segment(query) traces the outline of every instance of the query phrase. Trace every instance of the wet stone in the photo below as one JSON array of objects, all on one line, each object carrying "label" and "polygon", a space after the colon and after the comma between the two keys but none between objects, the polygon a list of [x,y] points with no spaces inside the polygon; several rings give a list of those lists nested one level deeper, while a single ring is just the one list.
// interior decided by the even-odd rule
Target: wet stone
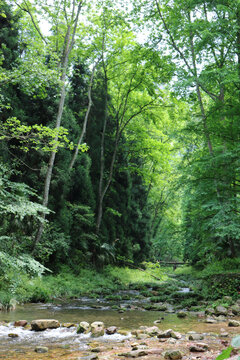
[{"label": "wet stone", "polygon": [[240,321],[232,320],[230,320],[228,324],[229,327],[239,327],[240,325]]},{"label": "wet stone", "polygon": [[84,333],[88,333],[90,330],[90,326],[88,322],[83,321],[82,323],[81,321],[77,329],[77,333],[79,334]]},{"label": "wet stone", "polygon": [[8,337],[12,338],[16,338],[20,336],[19,335],[15,333],[10,333],[9,332]]},{"label": "wet stone", "polygon": [[203,340],[204,339],[204,335],[200,334],[190,334],[188,338],[190,339],[188,340],[192,340],[196,341]]},{"label": "wet stone", "polygon": [[181,351],[177,350],[169,350],[165,352],[161,355],[163,355],[165,359],[171,360],[175,360],[182,359],[182,355]]},{"label": "wet stone", "polygon": [[205,320],[205,323],[213,324],[217,323],[217,320],[209,317]]},{"label": "wet stone", "polygon": [[230,335],[226,332],[221,332],[223,333],[220,333],[219,337],[224,338],[228,337]]},{"label": "wet stone", "polygon": [[185,318],[187,315],[187,313],[183,311],[179,311],[177,314],[177,317],[180,318]]},{"label": "wet stone", "polygon": [[24,327],[29,323],[25,320],[17,320],[19,321],[15,321],[14,324],[15,327]]},{"label": "wet stone", "polygon": [[203,343],[197,343],[195,344],[191,344],[189,348],[190,351],[193,352],[204,352],[208,350],[209,350],[209,348],[207,344]]},{"label": "wet stone", "polygon": [[72,323],[62,323],[61,326],[67,328],[76,327],[76,324]]},{"label": "wet stone", "polygon": [[52,319],[38,319],[40,320],[35,320],[31,322],[31,326],[32,330],[38,331],[42,331],[48,329],[55,329],[61,326],[58,320]]},{"label": "wet stone", "polygon": [[215,314],[218,315],[227,315],[227,309],[223,306],[217,306],[215,309]]},{"label": "wet stone", "polygon": [[117,327],[113,326],[106,328],[106,334],[111,335],[115,334],[117,331]]},{"label": "wet stone", "polygon": [[46,347],[41,346],[37,346],[34,351],[37,353],[44,353],[48,352],[48,348]]}]

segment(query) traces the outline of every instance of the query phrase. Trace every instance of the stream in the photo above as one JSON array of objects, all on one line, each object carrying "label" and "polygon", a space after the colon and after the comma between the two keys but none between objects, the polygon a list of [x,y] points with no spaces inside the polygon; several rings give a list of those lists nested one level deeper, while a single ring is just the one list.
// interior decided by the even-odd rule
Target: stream
[{"label": "stream", "polygon": [[[98,299],[82,298],[69,303],[49,304],[41,304],[43,303],[18,305],[16,310],[9,312],[0,312],[0,322],[5,321],[11,324],[7,326],[0,324],[0,354],[6,353],[6,349],[15,351],[35,345],[55,346],[71,344],[72,349],[84,350],[90,340],[90,334],[83,335],[76,334],[76,327],[71,328],[61,327],[57,329],[47,330],[40,332],[36,332],[18,327],[14,327],[14,321],[23,319],[29,322],[36,319],[56,319],[61,323],[78,323],[85,320],[89,323],[96,321],[103,321],[106,327],[115,325],[120,329],[129,330],[129,335],[122,335],[118,334],[110,335],[105,335],[97,339],[103,342],[120,342],[130,337],[130,330],[138,328],[143,325],[148,326],[153,326],[154,321],[158,319],[162,319],[159,327],[162,331],[171,328],[182,333],[186,333],[193,330],[200,333],[219,333],[223,328],[227,329],[226,323],[206,324],[203,319],[191,314],[186,318],[182,319],[178,318],[176,314],[156,311],[128,310],[123,313],[111,309],[111,305],[103,299]],[[13,339],[7,335],[11,333],[17,334],[19,336]],[[124,306],[128,305],[130,301],[124,301]]]}]

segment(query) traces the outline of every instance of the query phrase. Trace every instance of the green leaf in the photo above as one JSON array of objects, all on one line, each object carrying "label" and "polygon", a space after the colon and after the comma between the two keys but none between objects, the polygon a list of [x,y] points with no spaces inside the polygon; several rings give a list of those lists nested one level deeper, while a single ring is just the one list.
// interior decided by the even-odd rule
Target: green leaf
[{"label": "green leaf", "polygon": [[231,346],[226,349],[222,351],[222,353],[214,360],[223,360],[229,358],[231,354],[233,348]]}]

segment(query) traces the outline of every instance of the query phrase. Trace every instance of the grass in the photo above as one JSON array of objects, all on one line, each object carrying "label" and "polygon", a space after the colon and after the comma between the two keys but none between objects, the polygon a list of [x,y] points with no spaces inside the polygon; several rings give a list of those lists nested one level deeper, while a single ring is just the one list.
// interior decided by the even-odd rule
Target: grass
[{"label": "grass", "polygon": [[[50,275],[39,277],[30,278],[25,274],[19,275],[17,284],[13,284],[15,280],[13,276],[11,287],[6,286],[0,294],[0,302],[6,302],[6,293],[8,299],[15,298],[20,302],[46,302],[61,298],[66,299],[76,298],[81,296],[98,297],[99,295],[110,296],[120,290],[128,288],[142,290],[147,290],[150,285],[155,285],[163,283],[153,278],[148,270],[144,271],[135,269],[107,266],[103,271],[99,272],[92,269],[80,269],[78,275],[76,275],[67,267],[63,267],[60,273],[56,275]],[[162,281],[168,277],[162,276]],[[160,277],[162,274],[156,274]]]},{"label": "grass", "polygon": [[[176,292],[178,301],[182,301],[185,305],[192,306],[197,306],[196,300],[192,294],[184,295],[177,293],[178,289],[182,286],[178,279],[186,279],[193,289],[205,299],[215,300],[221,298],[225,295],[236,295],[237,284],[238,278],[223,280],[219,283],[214,281],[207,283],[216,274],[224,275],[233,274],[239,274],[240,263],[240,259],[226,259],[223,261],[214,263],[209,265],[203,270],[197,270],[191,267],[182,267],[172,271],[169,278],[161,268],[148,268],[144,271],[137,269],[123,268],[108,266],[101,272],[91,269],[79,269],[78,275],[74,274],[68,267],[64,266],[59,274],[32,278],[26,274],[19,274],[17,277],[8,275],[8,281],[0,284],[0,303],[4,304],[9,302],[10,298],[14,298],[20,302],[46,302],[61,298],[66,299],[77,298],[82,296],[97,297],[100,295],[105,296],[111,296],[122,289],[135,289],[140,291],[142,295],[150,297],[152,301],[167,301],[171,300],[176,301],[174,294]],[[174,274],[174,279],[170,276]],[[155,277],[162,279],[159,281]]]}]

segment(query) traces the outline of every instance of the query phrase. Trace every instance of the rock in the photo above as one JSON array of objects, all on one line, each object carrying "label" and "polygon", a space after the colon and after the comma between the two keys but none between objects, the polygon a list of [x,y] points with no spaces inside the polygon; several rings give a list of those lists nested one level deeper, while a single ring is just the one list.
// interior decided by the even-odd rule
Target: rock
[{"label": "rock", "polygon": [[171,337],[178,340],[179,339],[183,338],[182,337],[181,333],[172,331],[171,333]]},{"label": "rock", "polygon": [[158,327],[156,326],[152,326],[154,327],[150,327],[144,330],[144,332],[150,336],[154,336],[158,335],[160,331]]},{"label": "rock", "polygon": [[180,333],[176,332],[175,332],[171,329],[166,330],[161,332],[158,332],[157,337],[160,338],[169,338],[171,337],[175,339],[180,339],[182,337]]},{"label": "rock", "polygon": [[182,359],[183,355],[182,355],[181,351],[177,350],[167,350],[169,351],[165,351],[162,355],[163,355],[165,359],[171,360],[175,360]]},{"label": "rock", "polygon": [[117,331],[117,327],[113,326],[109,327],[106,329],[106,334],[111,335],[115,334]]},{"label": "rock", "polygon": [[156,336],[159,338],[170,338],[171,336],[172,331],[174,330],[170,329],[167,329],[169,330],[162,331]]},{"label": "rock", "polygon": [[31,326],[32,330],[38,331],[42,331],[48,329],[55,329],[61,326],[58,320],[52,319],[39,319],[31,322]]},{"label": "rock", "polygon": [[193,352],[204,352],[208,350],[209,350],[209,348],[207,344],[203,343],[197,343],[195,344],[191,344],[189,348],[190,351]]},{"label": "rock", "polygon": [[231,296],[225,296],[222,298],[223,302],[232,303],[232,301],[233,301]]},{"label": "rock", "polygon": [[180,318],[185,318],[187,315],[187,313],[183,311],[179,311],[177,314],[177,317]]},{"label": "rock", "polygon": [[177,340],[173,338],[168,338],[167,343],[174,344],[178,341]]},{"label": "rock", "polygon": [[218,315],[227,315],[227,308],[226,308],[222,306],[217,306],[215,309],[215,314]]},{"label": "rock", "polygon": [[15,327],[24,327],[29,323],[25,320],[18,320],[20,321],[15,321],[14,324]]},{"label": "rock", "polygon": [[240,321],[233,320],[229,320],[228,326],[231,327],[236,327],[240,326]]},{"label": "rock", "polygon": [[100,322],[96,321],[98,322],[93,322],[91,325],[91,332],[93,337],[103,336],[104,334],[104,323],[102,322]]},{"label": "rock", "polygon": [[205,314],[209,315],[213,315],[215,312],[216,311],[212,308],[208,308],[205,310]]},{"label": "rock", "polygon": [[77,332],[78,334],[85,333],[85,334],[89,332],[90,332],[90,326],[88,322],[82,321],[84,322],[80,322],[79,327],[78,325]]},{"label": "rock", "polygon": [[222,315],[220,315],[216,317],[217,322],[218,321],[222,321],[220,322],[226,321],[226,316]]},{"label": "rock", "polygon": [[12,338],[16,338],[20,336],[19,335],[15,333],[10,333],[9,332],[8,337]]},{"label": "rock", "polygon": [[126,353],[121,353],[117,355],[125,358],[137,358],[143,356],[147,356],[148,354],[148,352],[144,350],[133,350],[135,351],[131,351]]},{"label": "rock", "polygon": [[198,333],[194,334],[190,334],[188,338],[190,339],[188,340],[200,341],[198,340],[203,340],[204,338],[205,337],[201,334],[196,334]]},{"label": "rock", "polygon": [[162,343],[166,342],[167,340],[167,338],[159,338],[159,342]]},{"label": "rock", "polygon": [[230,335],[226,332],[223,332],[219,334],[219,337],[224,338],[228,337]]},{"label": "rock", "polygon": [[231,309],[232,313],[235,315],[239,315],[240,313],[240,305],[236,304],[232,306]]},{"label": "rock", "polygon": [[48,348],[46,347],[41,346],[37,346],[34,351],[38,353],[44,353],[48,352]]},{"label": "rock", "polygon": [[91,350],[92,351],[90,352],[99,353],[103,350],[99,347],[94,347],[96,348],[92,348]]},{"label": "rock", "polygon": [[207,317],[205,321],[205,323],[213,324],[217,323],[217,320],[214,319],[210,317]]},{"label": "rock", "polygon": [[125,336],[128,336],[129,332],[126,330],[118,330],[118,334]]},{"label": "rock", "polygon": [[100,358],[95,354],[91,355],[90,355],[77,358],[76,360],[97,360]]},{"label": "rock", "polygon": [[72,323],[62,323],[61,326],[67,328],[76,327],[76,324]]}]

